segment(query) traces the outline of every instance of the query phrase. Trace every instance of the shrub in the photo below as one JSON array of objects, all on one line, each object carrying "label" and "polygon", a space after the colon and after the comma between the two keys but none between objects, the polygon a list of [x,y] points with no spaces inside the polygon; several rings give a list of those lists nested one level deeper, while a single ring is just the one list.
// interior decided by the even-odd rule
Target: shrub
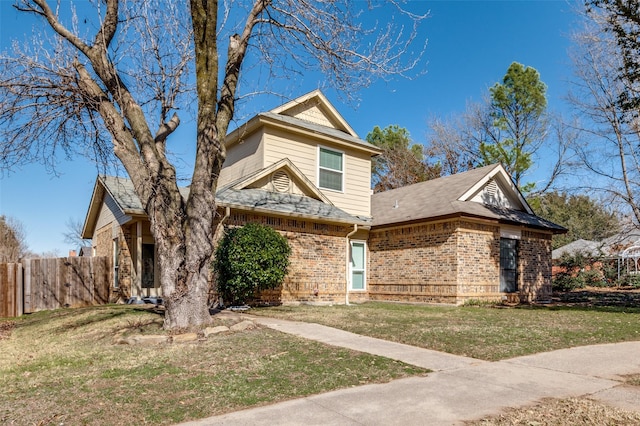
[{"label": "shrub", "polygon": [[584,276],[580,274],[573,276],[569,273],[558,273],[553,280],[552,287],[554,291],[570,291],[579,288],[585,288],[585,283]]},{"label": "shrub", "polygon": [[583,278],[586,286],[597,287],[606,287],[607,283],[603,277],[603,273],[598,270],[592,269],[590,270],[586,270],[579,273]]},{"label": "shrub", "polygon": [[289,257],[291,250],[286,238],[271,228],[263,225],[255,224],[248,224],[241,227],[228,229],[217,249],[214,265],[218,278],[218,290],[226,304],[244,304],[258,291],[277,288],[284,281],[289,263]]},{"label": "shrub", "polygon": [[620,278],[618,285],[623,286],[630,286],[634,288],[640,288],[640,275],[636,274],[626,274],[621,277]]}]

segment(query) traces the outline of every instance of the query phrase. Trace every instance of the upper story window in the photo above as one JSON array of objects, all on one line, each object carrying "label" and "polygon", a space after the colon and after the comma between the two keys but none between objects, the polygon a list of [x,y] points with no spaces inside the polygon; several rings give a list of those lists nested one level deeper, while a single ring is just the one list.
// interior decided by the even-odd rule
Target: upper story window
[{"label": "upper story window", "polygon": [[327,189],[339,191],[343,191],[344,161],[344,153],[321,147],[319,149],[319,187],[323,189]]}]

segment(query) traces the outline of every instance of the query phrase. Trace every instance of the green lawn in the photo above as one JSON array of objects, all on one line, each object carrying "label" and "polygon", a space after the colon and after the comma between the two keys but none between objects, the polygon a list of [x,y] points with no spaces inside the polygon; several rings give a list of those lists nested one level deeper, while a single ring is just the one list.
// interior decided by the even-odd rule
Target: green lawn
[{"label": "green lawn", "polygon": [[475,358],[492,361],[541,352],[577,346],[634,340],[640,340],[640,308],[620,307],[542,307],[524,306],[512,308],[484,306],[449,307],[383,303],[371,302],[359,305],[275,307],[253,309],[250,313],[287,319],[318,323],[364,335]]},{"label": "green lawn", "polygon": [[145,347],[115,344],[119,337],[138,333],[161,334],[162,317],[149,311],[129,306],[107,306],[94,308],[57,310],[30,315],[14,321],[0,320],[0,424],[31,425],[107,425],[170,424],[346,387],[391,380],[412,375],[427,374],[424,370],[387,359],[305,340],[263,328],[217,336],[194,343]]},{"label": "green lawn", "polygon": [[[395,361],[317,343],[263,328],[221,335],[194,343],[145,347],[116,344],[119,338],[132,334],[162,334],[162,318],[156,313],[133,306],[106,306],[102,307],[52,311],[29,315],[13,321],[0,320],[0,424],[34,425],[63,424],[127,425],[148,423],[171,424],[341,388],[423,374],[427,371]],[[640,339],[640,308],[634,307],[444,307],[375,303],[358,305],[325,307],[277,307],[253,309],[250,313],[324,324],[362,334],[481,359],[495,360],[574,346]],[[638,385],[638,376],[629,377],[629,385]],[[223,321],[214,317],[218,326]]]}]

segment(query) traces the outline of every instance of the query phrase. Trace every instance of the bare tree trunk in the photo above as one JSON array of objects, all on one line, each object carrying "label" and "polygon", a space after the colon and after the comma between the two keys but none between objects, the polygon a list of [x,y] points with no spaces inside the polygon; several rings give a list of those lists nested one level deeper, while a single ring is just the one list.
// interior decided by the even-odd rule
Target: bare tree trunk
[{"label": "bare tree trunk", "polygon": [[[217,181],[226,156],[224,142],[234,112],[239,75],[252,35],[257,39],[253,46],[271,64],[287,64],[289,56],[297,65],[325,70],[332,85],[349,96],[356,88],[368,85],[375,76],[404,75],[419,63],[424,47],[406,64],[403,59],[417,37],[418,24],[427,17],[405,11],[395,2],[381,2],[413,23],[407,37],[398,37],[404,30],[387,24],[371,43],[361,46],[362,34],[368,34],[357,20],[360,7],[353,2],[314,2],[255,0],[237,8],[239,13],[246,13],[246,21],[218,26],[218,0],[191,0],[188,12],[183,1],[120,2],[116,0],[96,2],[98,13],[87,34],[76,33],[75,15],[65,27],[65,14],[59,14],[59,3],[52,9],[47,0],[17,0],[16,9],[42,17],[58,37],[50,43],[42,43],[43,61],[29,51],[16,50],[17,58],[0,57],[0,122],[22,124],[0,127],[0,138],[9,142],[0,145],[0,160],[21,163],[33,156],[55,153],[59,145],[68,154],[83,152],[87,143],[101,160],[105,152],[118,158],[132,181],[136,193],[149,219],[158,254],[159,275],[166,306],[165,329],[182,329],[198,327],[210,321],[207,305],[209,271],[214,249]],[[195,159],[188,197],[182,197],[178,187],[176,170],[166,156],[166,141],[180,123],[176,115],[169,119],[168,115],[182,106],[175,97],[187,92],[189,68],[195,56],[198,108]],[[239,31],[230,36],[223,71],[220,67],[218,40],[226,31]],[[170,7],[173,13],[157,13],[161,6]],[[190,20],[192,28],[187,30],[183,24]],[[228,12],[226,1],[220,10]],[[275,68],[289,71],[287,66]]]}]

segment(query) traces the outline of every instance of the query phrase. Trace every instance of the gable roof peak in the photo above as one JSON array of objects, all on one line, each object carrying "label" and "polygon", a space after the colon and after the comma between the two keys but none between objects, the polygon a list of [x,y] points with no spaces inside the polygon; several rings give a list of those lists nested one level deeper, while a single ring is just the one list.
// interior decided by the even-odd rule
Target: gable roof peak
[{"label": "gable roof peak", "polygon": [[533,215],[533,211],[518,188],[513,181],[511,177],[506,170],[501,164],[498,163],[476,169],[480,173],[486,173],[482,176],[459,197],[457,201],[470,201],[481,191],[490,185],[500,187],[506,194],[510,198],[514,199],[514,201],[522,207],[522,210]]},{"label": "gable roof peak", "polygon": [[326,97],[319,89],[317,89],[290,101],[271,110],[269,112],[275,114],[289,116],[316,123],[326,123],[328,126],[344,132],[353,137],[358,138],[358,135]]}]

